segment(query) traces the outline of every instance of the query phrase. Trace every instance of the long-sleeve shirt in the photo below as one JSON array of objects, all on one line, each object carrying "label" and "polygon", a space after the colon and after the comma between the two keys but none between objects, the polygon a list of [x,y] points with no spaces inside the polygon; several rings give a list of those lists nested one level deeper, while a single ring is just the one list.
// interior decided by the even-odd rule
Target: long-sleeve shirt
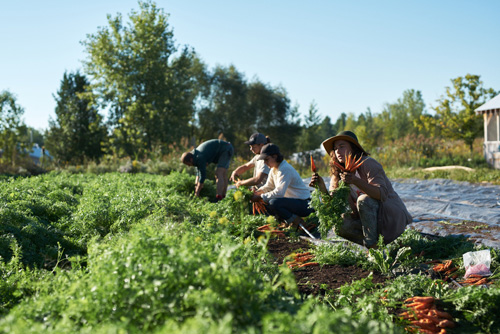
[{"label": "long-sleeve shirt", "polygon": [[208,140],[199,145],[197,148],[192,151],[194,157],[193,159],[193,163],[197,168],[198,183],[204,183],[206,176],[206,168],[209,163],[217,163],[221,155],[227,151],[229,143],[225,141],[217,139],[211,139],[213,140]]},{"label": "long-sleeve shirt", "polygon": [[[383,235],[386,242],[394,241],[405,229],[407,224],[412,223],[412,218],[403,202],[393,188],[392,184],[386,175],[384,170],[381,164],[371,157],[367,157],[362,165],[356,171],[357,175],[368,183],[375,186],[379,187],[381,199],[378,220],[378,226],[379,232]],[[355,203],[359,194],[357,187],[351,187],[350,195],[353,203]],[[334,190],[332,181],[330,184],[330,190]]]},{"label": "long-sleeve shirt", "polygon": [[267,202],[271,199],[276,198],[285,198],[310,199],[310,191],[301,178],[297,171],[289,164],[284,159],[280,164],[278,168],[271,168],[266,184],[257,190],[264,193],[261,196],[263,200]]}]

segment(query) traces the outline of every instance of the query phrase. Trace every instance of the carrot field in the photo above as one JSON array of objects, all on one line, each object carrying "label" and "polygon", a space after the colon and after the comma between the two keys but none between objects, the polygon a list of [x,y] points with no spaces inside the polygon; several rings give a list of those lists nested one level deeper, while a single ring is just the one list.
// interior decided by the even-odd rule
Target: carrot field
[{"label": "carrot field", "polygon": [[[223,201],[214,204],[208,199],[215,197],[214,185],[208,180],[199,199],[192,195],[195,176],[177,172],[166,175],[108,173],[100,175],[54,172],[30,178],[4,178],[0,185],[0,333],[364,333],[416,333],[420,332],[451,333],[500,333],[499,251],[491,248],[491,275],[478,285],[468,284],[463,278],[465,271],[462,257],[464,253],[484,249],[461,236],[437,237],[423,235],[409,228],[400,238],[388,245],[370,251],[337,239],[327,242],[312,243],[300,236],[298,231],[284,230],[280,237],[257,229],[266,224],[279,229],[274,217],[252,214],[248,190],[231,190]],[[289,265],[300,252],[319,265],[301,267]],[[308,217],[307,222],[318,223],[317,217]]]}]

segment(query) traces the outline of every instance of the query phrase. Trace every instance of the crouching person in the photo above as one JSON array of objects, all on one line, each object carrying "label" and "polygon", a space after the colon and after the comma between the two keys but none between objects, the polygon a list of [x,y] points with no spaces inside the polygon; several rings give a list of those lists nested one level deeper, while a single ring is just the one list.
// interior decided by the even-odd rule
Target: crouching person
[{"label": "crouching person", "polygon": [[277,145],[271,143],[262,147],[258,159],[263,161],[270,169],[266,184],[255,191],[251,201],[258,201],[263,200],[269,213],[274,215],[286,222],[291,226],[298,227],[299,223],[304,223],[301,217],[305,217],[314,211],[309,206],[310,194],[310,190],[304,183],[297,171],[291,165],[286,162]]},{"label": "crouching person", "polygon": [[[341,180],[350,187],[349,202],[353,215],[343,214],[343,226],[335,233],[340,236],[369,248],[376,247],[379,235],[383,236],[385,244],[391,242],[404,232],[406,225],[412,222],[412,218],[401,199],[394,190],[390,181],[387,177],[382,166],[365,151],[358,141],[357,137],[352,131],[342,131],[337,135],[326,140],[322,144],[330,158],[330,174],[331,178],[329,192],[335,192]],[[312,177],[310,186],[317,186],[323,192],[328,193],[323,179],[316,172]],[[345,168],[348,156],[362,164],[354,171],[343,171],[340,167]]]}]

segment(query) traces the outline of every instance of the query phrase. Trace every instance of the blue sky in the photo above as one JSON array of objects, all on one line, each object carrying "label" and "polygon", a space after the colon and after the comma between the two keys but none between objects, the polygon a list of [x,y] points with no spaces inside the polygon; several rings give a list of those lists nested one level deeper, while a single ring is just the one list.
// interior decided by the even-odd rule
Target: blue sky
[{"label": "blue sky", "polygon": [[[450,79],[470,73],[480,75],[485,87],[500,91],[500,1],[423,0],[419,1],[309,1],[283,0],[221,1],[157,0],[156,4],[170,14],[169,21],[177,44],[192,46],[208,66],[233,64],[250,82],[254,77],[273,86],[281,85],[286,89],[293,104],[298,104],[303,115],[314,100],[322,116],[330,116],[334,122],[342,112],[358,114],[365,112],[369,106],[373,113],[381,112],[385,103],[394,103],[406,89],[420,90],[429,111],[450,84]],[[107,14],[115,15],[120,12],[126,19],[132,9],[138,9],[138,1],[120,0],[93,0],[79,1],[57,0],[20,0],[16,1],[3,1],[0,7],[0,91],[8,90],[16,95],[18,104],[25,109],[24,119],[27,124],[38,129],[47,129],[49,117],[54,118],[55,101],[53,97],[59,88],[64,72],[81,69],[81,62],[86,56],[80,43],[87,35],[96,33],[98,27],[107,25]]]}]

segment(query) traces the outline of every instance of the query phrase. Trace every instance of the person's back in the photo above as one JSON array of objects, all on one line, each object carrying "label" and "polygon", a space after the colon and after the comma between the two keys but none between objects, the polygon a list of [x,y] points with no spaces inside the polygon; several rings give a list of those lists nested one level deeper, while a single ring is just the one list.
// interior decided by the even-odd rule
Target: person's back
[{"label": "person's back", "polygon": [[186,152],[182,155],[181,160],[185,165],[197,167],[197,175],[195,189],[195,195],[199,196],[200,192],[203,187],[204,182],[206,178],[206,168],[208,164],[213,163],[217,164],[216,173],[217,195],[217,200],[224,198],[226,194],[228,182],[227,177],[227,170],[234,152],[231,143],[217,139],[213,139],[204,142],[191,152]]}]

